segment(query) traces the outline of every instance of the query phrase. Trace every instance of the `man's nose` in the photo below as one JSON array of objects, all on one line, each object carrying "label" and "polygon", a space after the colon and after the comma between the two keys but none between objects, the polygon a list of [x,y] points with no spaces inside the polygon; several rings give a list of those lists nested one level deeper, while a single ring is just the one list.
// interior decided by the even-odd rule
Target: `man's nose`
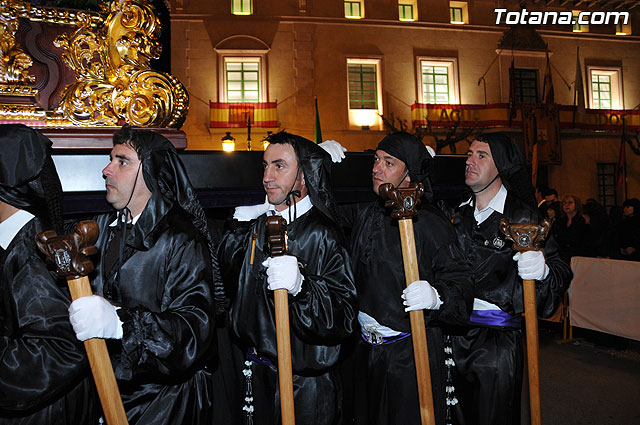
[{"label": "man's nose", "polygon": [[263,177],[263,181],[265,182],[269,182],[273,181],[273,172],[270,167],[268,167],[264,169]]},{"label": "man's nose", "polygon": [[111,177],[112,174],[111,169],[111,163],[109,163],[102,171],[103,180],[104,179],[108,178],[106,177]]}]

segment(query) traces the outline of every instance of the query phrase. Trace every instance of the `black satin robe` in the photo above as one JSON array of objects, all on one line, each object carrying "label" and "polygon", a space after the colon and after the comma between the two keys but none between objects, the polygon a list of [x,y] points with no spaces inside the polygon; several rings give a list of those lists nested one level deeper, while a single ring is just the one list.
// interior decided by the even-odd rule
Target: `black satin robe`
[{"label": "black satin robe", "polygon": [[[469,425],[511,425],[520,423],[520,406],[523,360],[522,334],[519,328],[470,326],[458,330],[453,338],[453,351],[457,374],[455,384],[462,414],[458,422]],[[474,207],[469,205],[461,207],[454,218],[454,224],[461,244],[472,265],[475,283],[474,297],[496,304],[500,309],[513,315],[519,315],[524,312],[524,305],[522,279],[518,276],[517,263],[512,258],[514,254],[511,243],[506,241],[499,229],[499,221],[506,217],[510,223],[538,222],[538,211],[508,193],[503,214],[495,212],[478,226],[473,215]],[[571,281],[572,275],[570,268],[560,257],[558,247],[552,236],[542,246],[550,272],[546,279],[536,282],[536,297],[538,316],[549,317],[554,313]]]},{"label": "black satin robe", "polygon": [[[470,269],[459,248],[453,227],[439,211],[426,204],[414,219],[413,225],[420,279],[428,281],[438,292],[443,303],[439,310],[424,310],[437,423],[444,423],[445,397],[444,349],[440,325],[447,323],[462,325],[467,324],[473,298]],[[405,312],[401,294],[406,285],[398,223],[378,200],[370,204],[348,205],[341,208],[341,218],[346,227],[351,229],[351,247],[352,261],[361,310],[376,319],[380,324],[402,332],[411,332],[409,313]],[[356,358],[356,424],[386,424],[390,423],[419,424],[420,420],[412,342],[410,337],[398,342],[374,347],[359,341]]]},{"label": "black satin robe", "polygon": [[[188,218],[176,206],[160,219],[153,216],[154,209],[147,207],[127,238],[127,245],[124,252],[119,287],[116,276],[116,267],[110,272],[103,270],[102,265],[110,233],[109,224],[115,219],[113,214],[96,217],[101,232],[97,244],[101,256],[92,284],[95,293],[102,295],[115,305],[122,307],[117,311],[123,323],[123,340],[108,340],[108,346],[127,416],[130,424],[211,424],[211,376],[206,366],[213,337],[213,316],[215,309],[212,292],[211,260],[207,244]],[[152,227],[140,223],[155,223]]]},{"label": "black satin robe", "polygon": [[[300,293],[289,297],[289,309],[296,422],[303,424],[334,424],[339,418],[339,408],[341,401],[340,385],[334,371],[340,352],[340,343],[355,331],[357,316],[356,296],[348,254],[336,225],[319,212],[315,207],[288,225],[288,254],[298,257],[304,279]],[[218,259],[226,293],[230,298],[229,328],[244,352],[250,347],[254,347],[259,355],[268,358],[277,367],[277,348],[273,292],[267,288],[266,269],[261,263],[269,256],[266,240],[266,214],[253,221],[239,224],[236,228],[226,233],[219,247]],[[280,413],[276,368],[254,364],[255,424],[276,424]],[[257,235],[253,264],[249,264],[253,233]]]},{"label": "black satin robe", "polygon": [[69,294],[64,281],[57,281],[55,274],[48,269],[34,242],[35,235],[44,230],[40,219],[34,218],[17,233],[2,259],[2,272],[0,283],[0,424],[27,425],[43,425],[47,424],[74,425],[96,424],[100,413],[99,406],[83,345],[75,336],[68,317]]}]

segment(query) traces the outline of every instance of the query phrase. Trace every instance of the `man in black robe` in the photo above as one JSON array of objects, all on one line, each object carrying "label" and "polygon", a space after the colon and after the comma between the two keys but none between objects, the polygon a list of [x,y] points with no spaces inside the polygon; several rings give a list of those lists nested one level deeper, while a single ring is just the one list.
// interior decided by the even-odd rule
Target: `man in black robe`
[{"label": "man in black robe", "polygon": [[522,279],[535,279],[538,316],[550,317],[559,305],[572,277],[570,269],[559,257],[557,245],[552,237],[545,242],[543,250],[515,254],[499,229],[501,219],[506,218],[512,223],[538,223],[538,213],[532,184],[526,168],[523,155],[509,136],[501,133],[479,135],[469,147],[464,181],[473,193],[469,199],[458,207],[453,220],[460,242],[472,266],[475,282],[473,311],[470,317],[470,326],[461,329],[453,339],[453,352],[457,374],[455,386],[461,409],[460,422],[467,425],[511,425],[520,423],[520,408],[523,362],[521,315],[524,310]]},{"label": "man in black robe", "polygon": [[101,232],[97,244],[100,254],[92,284],[95,296],[78,298],[69,308],[70,318],[78,339],[109,338],[108,347],[127,415],[130,424],[211,424],[211,376],[206,366],[212,341],[215,310],[212,273],[216,272],[211,239],[204,214],[183,166],[172,144],[157,133],[126,126],[114,134],[114,146],[110,154],[111,161],[103,171],[107,192],[107,201],[119,212],[96,217]]},{"label": "man in black robe", "polygon": [[391,182],[394,187],[407,187],[412,183],[422,182],[426,189],[413,224],[420,279],[406,286],[398,224],[379,197],[373,203],[344,206],[341,210],[341,218],[345,226],[351,229],[351,255],[360,309],[358,318],[361,328],[355,355],[355,424],[403,424],[412,425],[421,424],[409,311],[424,309],[436,423],[445,424],[446,405],[455,403],[454,395],[445,393],[446,372],[444,343],[440,324],[467,324],[472,298],[472,286],[469,269],[457,244],[454,229],[438,209],[430,205],[432,194],[428,173],[431,157],[425,146],[414,136],[403,131],[387,135],[379,144],[375,152],[372,173],[373,190],[377,195],[380,185]]},{"label": "man in black robe", "polygon": [[67,289],[58,282],[54,271],[49,270],[35,243],[35,236],[45,230],[62,231],[62,188],[50,154],[51,142],[39,132],[20,124],[0,125],[0,388],[0,424],[27,425],[80,425],[97,423],[99,415],[96,411],[98,404],[83,346],[76,338],[68,318],[67,308],[71,300]]},{"label": "man in black robe", "polygon": [[[226,294],[229,299],[229,326],[232,335],[246,357],[244,374],[251,389],[246,395],[245,415],[252,423],[275,425],[280,421],[280,406],[278,384],[276,331],[273,290],[288,289],[294,395],[296,423],[308,425],[336,424],[340,422],[341,388],[336,369],[341,343],[355,330],[357,313],[355,288],[343,234],[339,226],[333,191],[329,182],[330,156],[314,143],[299,136],[281,132],[269,137],[270,146],[265,150],[263,183],[269,204],[246,217],[249,221],[234,221],[219,246],[218,257]],[[266,229],[266,217],[275,214],[280,215],[287,221],[288,249],[286,255],[274,257],[269,256]]]}]

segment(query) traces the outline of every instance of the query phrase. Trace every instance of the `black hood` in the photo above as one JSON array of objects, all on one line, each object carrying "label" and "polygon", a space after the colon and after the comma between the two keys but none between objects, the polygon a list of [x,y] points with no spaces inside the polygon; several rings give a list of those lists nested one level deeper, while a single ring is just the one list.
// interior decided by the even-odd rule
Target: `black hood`
[{"label": "black hood", "polygon": [[22,124],[2,124],[0,128],[0,200],[15,207],[29,212],[42,219],[55,227],[59,233],[62,229],[62,187],[51,156],[51,150],[52,142],[39,132]]},{"label": "black hood", "polygon": [[535,200],[535,188],[532,186],[530,173],[526,165],[525,159],[523,154],[511,137],[504,133],[497,132],[495,133],[487,133],[477,136],[476,140],[487,143],[490,148],[492,157],[500,177],[502,183],[510,194],[517,197],[530,206],[537,207],[537,203]]},{"label": "black hood", "polygon": [[205,215],[183,164],[171,142],[160,134],[148,130],[132,129],[131,137],[138,139],[133,144],[141,162],[142,172],[145,183],[152,194],[133,231],[133,238],[128,241],[138,249],[147,249],[155,242],[154,231],[161,221],[174,206],[180,207],[189,217],[194,225],[209,244],[212,251],[212,242]]},{"label": "black hood", "polygon": [[327,152],[315,143],[300,136],[292,134],[283,131],[272,135],[267,139],[270,143],[279,144],[287,143],[292,145],[297,155],[300,167],[304,174],[307,189],[312,203],[319,211],[340,226],[339,216],[337,210],[337,204],[334,191],[330,182],[331,158]]},{"label": "black hood", "polygon": [[375,150],[381,150],[404,162],[408,170],[408,173],[412,183],[416,183],[421,182],[424,186],[424,192],[423,196],[428,201],[433,200],[433,192],[429,176],[429,172],[432,158],[425,146],[416,136],[406,132],[396,132],[388,135],[381,140]]}]

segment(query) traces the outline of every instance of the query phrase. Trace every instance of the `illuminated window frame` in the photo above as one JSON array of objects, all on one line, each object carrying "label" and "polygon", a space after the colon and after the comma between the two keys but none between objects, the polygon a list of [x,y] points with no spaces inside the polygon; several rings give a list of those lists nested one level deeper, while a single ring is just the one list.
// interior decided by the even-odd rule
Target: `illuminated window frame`
[{"label": "illuminated window frame", "polygon": [[[220,50],[216,50],[219,56],[218,67],[218,76],[219,98],[221,102],[235,103],[236,102],[269,102],[267,87],[267,67],[266,60],[267,50]],[[258,87],[259,93],[258,100],[242,100],[230,99],[228,95],[227,66],[228,63],[258,63]]]},{"label": "illuminated window frame", "polygon": [[[380,73],[381,59],[363,58],[347,58],[346,62],[347,82],[347,91],[348,113],[349,124],[352,129],[356,128],[382,130],[382,121],[380,117],[383,113],[381,96],[382,90]],[[360,93],[365,92],[372,93],[371,89],[364,90],[364,85],[366,82],[362,81],[364,75],[371,75],[370,71],[363,74],[354,68],[357,64],[374,70],[375,77],[375,99],[372,103],[359,105],[364,107],[356,107],[352,108],[352,103],[353,93],[358,91],[356,86],[360,84],[363,89]],[[362,78],[353,78],[358,75]],[[369,98],[368,102],[372,102]]]},{"label": "illuminated window frame", "polygon": [[345,18],[352,19],[360,19],[364,18],[364,0],[345,0],[344,3],[345,14]]},{"label": "illuminated window frame", "polygon": [[[617,110],[624,109],[624,105],[622,91],[622,82],[621,67],[615,67],[587,66],[588,85],[590,105],[591,109],[610,109]],[[601,94],[608,93],[610,104],[607,108],[606,98]],[[605,90],[607,85],[610,91]]]},{"label": "illuminated window frame", "polygon": [[399,21],[417,21],[418,17],[417,0],[398,0],[399,16]]},{"label": "illuminated window frame", "polygon": [[253,15],[253,0],[231,0],[231,13],[235,15]]},{"label": "illuminated window frame", "polygon": [[447,69],[448,100],[447,104],[459,104],[460,102],[458,80],[458,73],[457,58],[420,57],[416,57],[416,71],[418,88],[418,97],[419,103],[429,104],[427,103],[440,104],[437,102],[432,102],[426,97],[424,88],[426,84],[430,84],[430,81],[425,81],[425,75],[423,72],[423,67],[443,67]]},{"label": "illuminated window frame", "polygon": [[468,24],[469,22],[468,6],[467,2],[461,1],[449,1],[450,19],[451,24],[461,25]]}]

